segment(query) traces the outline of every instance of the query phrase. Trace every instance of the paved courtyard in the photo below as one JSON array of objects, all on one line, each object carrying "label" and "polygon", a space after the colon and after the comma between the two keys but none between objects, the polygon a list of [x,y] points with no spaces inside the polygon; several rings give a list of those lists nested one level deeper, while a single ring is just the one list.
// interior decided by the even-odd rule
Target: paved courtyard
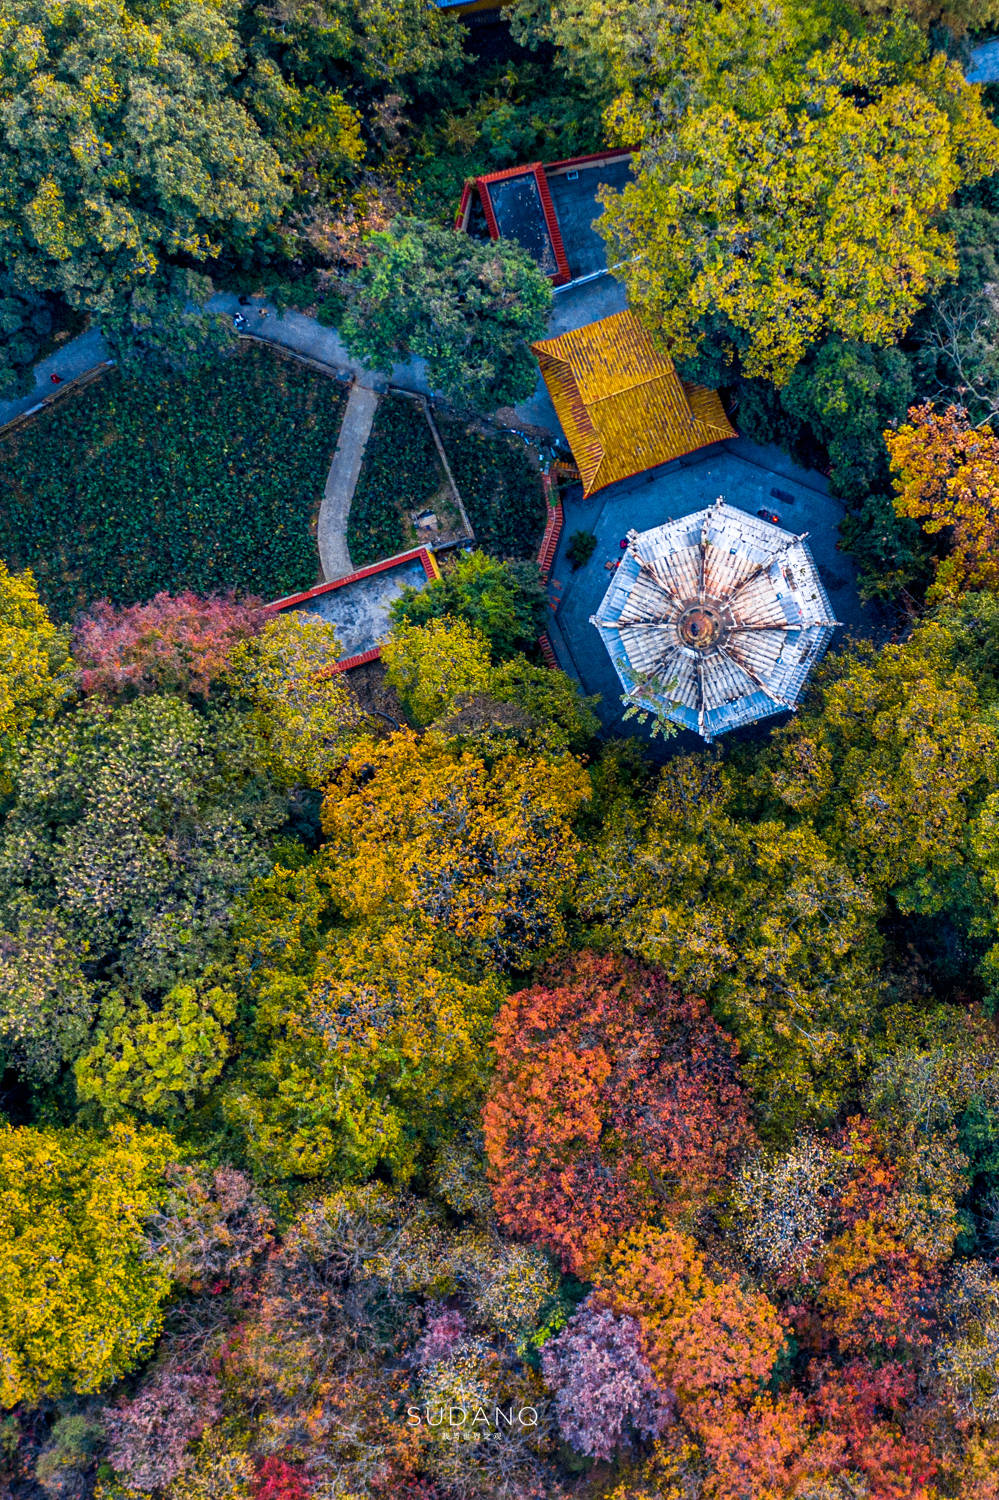
[{"label": "paved courtyard", "polygon": [[[852,558],[836,549],[843,504],[830,495],[822,475],[800,469],[776,448],[762,448],[741,438],[707,448],[663,467],[611,486],[586,500],[569,498],[565,507],[565,524],[551,575],[550,597],[556,605],[553,644],[563,666],[579,679],[587,693],[602,695],[597,710],[607,733],[636,733],[648,739],[649,730],[622,718],[621,685],[595,627],[589,623],[612,577],[606,565],[621,557],[620,541],[631,527],[639,532],[705,507],[722,495],[729,504],[754,514],[761,508],[777,514],[783,527],[796,533],[809,532],[808,544],[842,630],[835,631],[833,646],[849,635],[875,634],[876,618],[859,600]],[[590,562],[574,573],[565,556],[569,538],[578,530],[593,531],[598,543]],[[776,718],[736,734],[753,736],[779,722]],[[683,732],[675,743],[689,747],[702,743],[696,736]]]}]

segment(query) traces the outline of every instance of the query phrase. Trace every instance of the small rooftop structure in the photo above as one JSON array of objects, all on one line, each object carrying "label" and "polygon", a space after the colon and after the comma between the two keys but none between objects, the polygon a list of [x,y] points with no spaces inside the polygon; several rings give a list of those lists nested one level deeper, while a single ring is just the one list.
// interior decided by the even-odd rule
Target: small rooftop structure
[{"label": "small rooftop structure", "polygon": [[336,671],[344,671],[374,661],[380,656],[381,644],[388,633],[391,606],[406,587],[422,588],[440,575],[434,555],[425,548],[416,548],[357,570],[349,575],[267,604],[268,612],[298,610],[317,615],[335,627],[345,654],[336,665]]},{"label": "small rooftop structure", "polygon": [[559,287],[606,272],[605,243],[592,225],[603,210],[596,196],[603,186],[620,190],[630,178],[632,151],[620,149],[546,164],[536,162],[480,176],[466,182],[454,226],[476,237],[513,240],[527,250],[538,266]]},{"label": "small rooftop structure", "polygon": [[526,166],[496,172],[477,178],[476,183],[490,237],[494,240],[502,238],[519,244],[527,251],[543,273],[551,278],[555,285],[567,284],[571,277],[559,225],[542,163],[533,163]]},{"label": "small rooftop structure", "polygon": [[720,497],[714,505],[644,532],[628,534],[628,548],[591,623],[597,627],[630,702],[696,732],[709,741],[721,733],[794,707],[810,670],[825,649],[837,624],[803,535],[799,536],[729,505]]},{"label": "small rooftop structure", "polygon": [[670,358],[659,350],[634,313],[627,309],[573,331],[533,344],[532,348],[582,479],[584,496],[714,442],[736,436],[716,391],[681,381]]}]

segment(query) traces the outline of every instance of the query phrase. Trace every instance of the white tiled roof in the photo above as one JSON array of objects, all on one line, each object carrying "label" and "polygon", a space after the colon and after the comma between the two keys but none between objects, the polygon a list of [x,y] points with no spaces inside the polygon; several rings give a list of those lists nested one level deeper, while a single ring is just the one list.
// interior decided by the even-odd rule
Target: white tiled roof
[{"label": "white tiled roof", "polygon": [[794,706],[810,668],[827,646],[836,622],[804,538],[726,504],[720,497],[713,506],[641,533],[629,533],[629,546],[592,622],[599,631],[630,699],[712,739],[717,734]]}]

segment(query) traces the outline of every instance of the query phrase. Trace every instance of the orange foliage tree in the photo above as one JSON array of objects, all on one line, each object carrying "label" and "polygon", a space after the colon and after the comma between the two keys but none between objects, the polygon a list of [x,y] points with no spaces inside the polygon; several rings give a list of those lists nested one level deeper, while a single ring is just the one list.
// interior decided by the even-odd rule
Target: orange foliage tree
[{"label": "orange foliage tree", "polygon": [[974,428],[963,408],[950,406],[937,413],[930,402],[909,408],[909,423],[884,433],[896,485],[895,508],[899,515],[920,521],[927,534],[949,533],[950,554],[938,567],[936,589],[939,594],[966,589],[995,589],[999,584],[999,441],[990,427]]},{"label": "orange foliage tree", "polygon": [[675,1392],[684,1417],[695,1430],[712,1421],[720,1400],[751,1400],[761,1383],[769,1379],[784,1343],[784,1332],[775,1307],[763,1293],[743,1290],[735,1275],[711,1271],[692,1240],[675,1230],[646,1227],[632,1232],[616,1245],[605,1268],[596,1275],[597,1293],[617,1312],[635,1317],[644,1331],[650,1366],[661,1383]]},{"label": "orange foliage tree", "polygon": [[858,1353],[873,1347],[889,1350],[928,1343],[927,1331],[931,1321],[937,1278],[901,1241],[885,1223],[874,1217],[860,1222],[833,1241],[823,1264],[819,1301],[827,1332],[834,1336],[842,1353]]},{"label": "orange foliage tree", "polygon": [[664,1206],[699,1200],[727,1176],[734,1156],[753,1136],[734,1060],[734,1044],[714,1022],[701,1001],[682,997],[659,972],[628,960],[583,954],[576,957],[552,983],[523,990],[505,1001],[495,1027],[496,1079],[484,1112],[484,1130],[496,1209],[507,1228],[545,1243],[574,1272],[591,1270],[614,1240]]}]

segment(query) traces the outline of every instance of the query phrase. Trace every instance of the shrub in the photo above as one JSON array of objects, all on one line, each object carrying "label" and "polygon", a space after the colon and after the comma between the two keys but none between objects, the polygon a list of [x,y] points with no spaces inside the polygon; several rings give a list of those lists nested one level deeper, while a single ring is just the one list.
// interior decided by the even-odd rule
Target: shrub
[{"label": "shrub", "polygon": [[570,537],[567,548],[567,556],[572,566],[573,570],[577,570],[587,563],[595,551],[597,544],[597,538],[593,532],[578,530]]},{"label": "shrub", "polygon": [[316,574],[316,544],[311,531],[340,425],[344,392],[336,382],[262,347],[255,347],[180,375],[154,373],[137,382],[115,370],[0,441],[0,553],[12,567],[33,567],[41,597],[59,621],[99,598],[121,606],[152,598],[163,590],[210,595],[229,589],[273,599],[309,585]]},{"label": "shrub", "polygon": [[417,538],[408,513],[425,508],[438,495],[446,481],[427,420],[418,404],[404,397],[387,395],[379,401],[349,511],[346,542],[355,568],[385,558],[414,545]]},{"label": "shrub", "polygon": [[87,1474],[105,1440],[105,1426],[101,1420],[84,1412],[72,1412],[58,1418],[53,1424],[48,1441],[39,1454],[35,1466],[35,1476],[41,1489],[53,1500],[82,1500],[89,1491]]},{"label": "shrub", "polygon": [[487,436],[457,419],[440,416],[438,423],[451,468],[479,545],[496,556],[526,559],[535,555],[547,521],[548,509],[540,474],[520,439],[503,434]]}]

